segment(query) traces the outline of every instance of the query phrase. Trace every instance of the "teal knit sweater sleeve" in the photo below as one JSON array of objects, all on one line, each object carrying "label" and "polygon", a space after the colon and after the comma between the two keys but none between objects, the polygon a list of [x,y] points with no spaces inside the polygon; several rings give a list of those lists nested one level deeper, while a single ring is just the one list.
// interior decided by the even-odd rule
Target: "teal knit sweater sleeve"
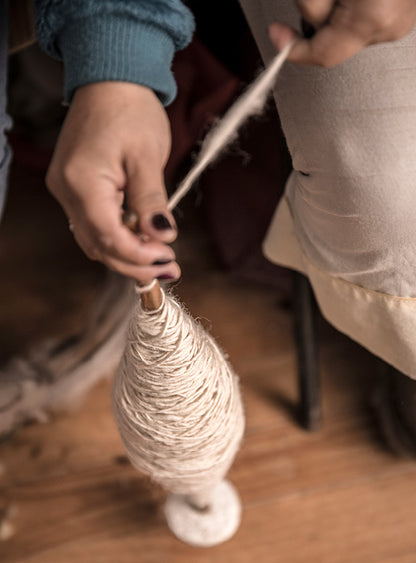
[{"label": "teal knit sweater sleeve", "polygon": [[176,95],[176,86],[171,69],[171,65],[174,53],[188,44],[193,33],[194,25],[192,16],[187,8],[178,0],[34,0],[36,33],[40,45],[49,55],[64,61],[65,73],[65,100],[70,101],[76,88],[83,85],[94,82],[112,80],[133,82],[147,86],[154,90],[164,105],[168,105]]}]

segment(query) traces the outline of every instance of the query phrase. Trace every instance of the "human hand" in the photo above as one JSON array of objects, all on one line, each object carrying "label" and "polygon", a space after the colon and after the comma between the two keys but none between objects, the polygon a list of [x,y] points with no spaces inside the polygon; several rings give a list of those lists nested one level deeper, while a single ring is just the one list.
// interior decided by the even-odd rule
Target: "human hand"
[{"label": "human hand", "polygon": [[[295,44],[288,58],[292,62],[332,67],[347,60],[360,51],[363,47],[377,43],[396,40],[408,34],[416,23],[416,0],[297,0],[297,4],[302,17],[317,30],[311,39],[299,39]],[[298,35],[292,28],[279,22],[271,24],[269,28],[269,34],[272,41],[279,51]]]},{"label": "human hand", "polygon": [[[146,87],[126,82],[100,82],[81,87],[76,91],[58,140],[46,180],[48,188],[62,206],[71,224],[75,239],[89,258],[103,262],[110,268],[144,283],[158,277],[176,279],[181,275],[173,250],[167,245],[176,238],[177,232],[174,218],[167,208],[167,200],[163,177],[163,170],[170,152],[170,132],[169,123],[163,107],[154,93]],[[126,196],[129,210],[137,215],[137,231],[141,236],[132,233],[122,222],[122,205]]]}]

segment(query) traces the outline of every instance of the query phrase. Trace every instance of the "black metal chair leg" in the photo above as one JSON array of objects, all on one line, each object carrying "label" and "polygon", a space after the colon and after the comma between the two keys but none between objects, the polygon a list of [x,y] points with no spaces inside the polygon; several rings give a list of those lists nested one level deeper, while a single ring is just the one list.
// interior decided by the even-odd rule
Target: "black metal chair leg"
[{"label": "black metal chair leg", "polygon": [[298,272],[294,272],[293,277],[294,309],[294,327],[297,356],[299,394],[300,398],[300,416],[302,425],[308,430],[315,430],[320,427],[321,419],[320,390],[316,328],[315,307],[314,296],[308,279]]}]

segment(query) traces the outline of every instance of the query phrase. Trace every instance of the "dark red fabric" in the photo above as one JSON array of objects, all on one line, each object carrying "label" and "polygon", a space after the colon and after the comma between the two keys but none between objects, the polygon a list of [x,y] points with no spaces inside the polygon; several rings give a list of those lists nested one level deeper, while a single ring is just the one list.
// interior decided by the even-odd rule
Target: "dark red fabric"
[{"label": "dark red fabric", "polygon": [[223,113],[235,96],[240,84],[239,79],[230,73],[210,52],[196,37],[191,45],[176,55],[173,67],[174,76],[178,85],[178,94],[175,100],[167,109],[172,131],[172,152],[166,170],[166,177],[168,181],[175,180],[179,168],[192,151],[195,150],[196,143],[202,136],[214,119]]},{"label": "dark red fabric", "polygon": [[288,168],[288,164],[274,107],[271,106],[263,116],[247,124],[238,142],[215,166],[208,170],[200,182],[200,190],[203,195],[202,202],[219,256],[225,267],[242,276],[271,285],[280,286],[286,283],[282,276],[282,269],[270,263],[263,257],[261,246],[272,216],[282,195]]}]

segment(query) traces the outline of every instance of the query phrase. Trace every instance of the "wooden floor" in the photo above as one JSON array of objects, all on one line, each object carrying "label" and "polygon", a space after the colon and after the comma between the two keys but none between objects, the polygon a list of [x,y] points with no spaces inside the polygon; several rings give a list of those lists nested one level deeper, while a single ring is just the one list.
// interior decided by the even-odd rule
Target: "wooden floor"
[{"label": "wooden floor", "polygon": [[[111,414],[111,382],[103,381],[91,392],[78,412],[54,416],[49,423],[28,425],[0,445],[0,513],[3,517],[4,540],[0,542],[1,563],[280,563],[416,563],[416,463],[395,458],[383,444],[368,403],[375,379],[374,360],[364,351],[321,321],[320,330],[323,409],[323,429],[313,434],[305,432],[296,422],[295,362],[292,335],[292,315],[285,296],[277,295],[275,290],[231,278],[218,270],[204,235],[185,223],[177,250],[185,273],[176,290],[194,315],[209,320],[212,332],[226,351],[241,379],[247,418],[245,441],[229,476],[238,489],[243,503],[243,521],[233,540],[212,549],[195,549],[176,540],[167,529],[163,514],[164,492],[151,484],[128,464]],[[73,245],[65,220],[50,198],[43,194],[40,176],[32,175],[29,182],[22,182],[22,172],[14,172],[15,192],[11,198],[4,228],[0,231],[2,316],[0,327],[2,361],[51,333],[55,334],[80,321],[100,277],[100,270],[86,262]]]}]

